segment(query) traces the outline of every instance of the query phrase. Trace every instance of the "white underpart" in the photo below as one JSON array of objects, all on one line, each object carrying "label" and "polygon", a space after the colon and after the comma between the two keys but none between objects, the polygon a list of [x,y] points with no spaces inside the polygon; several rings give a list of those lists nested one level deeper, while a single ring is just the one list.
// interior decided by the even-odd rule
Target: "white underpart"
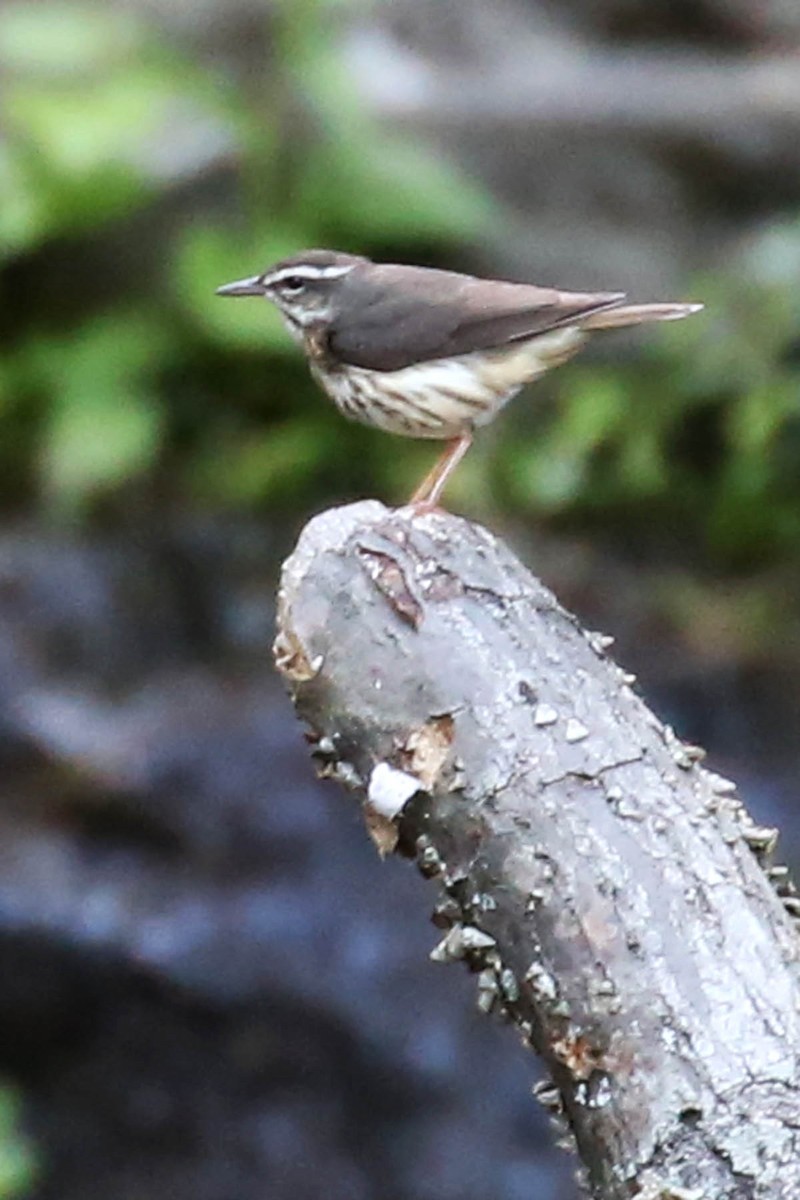
[{"label": "white underpart", "polygon": [[[318,380],[344,414],[352,419],[402,435],[427,438],[450,438],[491,421],[498,411],[526,384],[572,355],[584,339],[580,329],[573,326],[535,336],[529,341],[488,351],[420,363],[392,372],[379,372],[352,366],[338,372],[324,373],[311,367]],[[382,404],[368,402],[376,396],[382,397]]]}]

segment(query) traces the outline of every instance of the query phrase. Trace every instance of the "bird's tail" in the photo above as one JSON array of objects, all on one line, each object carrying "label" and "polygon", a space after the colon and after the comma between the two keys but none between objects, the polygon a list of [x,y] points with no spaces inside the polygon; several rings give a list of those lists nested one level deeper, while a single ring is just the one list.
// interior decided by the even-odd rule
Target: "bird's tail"
[{"label": "bird's tail", "polygon": [[681,319],[701,310],[704,305],[695,303],[673,303],[666,302],[635,305],[627,305],[620,307],[603,309],[590,315],[580,323],[582,330],[610,329],[654,321],[665,321]]}]

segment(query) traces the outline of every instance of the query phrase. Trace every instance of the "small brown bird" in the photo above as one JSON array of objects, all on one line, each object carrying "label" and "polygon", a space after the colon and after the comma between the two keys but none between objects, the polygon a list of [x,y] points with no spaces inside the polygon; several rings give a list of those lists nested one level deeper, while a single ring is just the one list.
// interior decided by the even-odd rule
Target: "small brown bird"
[{"label": "small brown bird", "polygon": [[225,296],[262,296],[276,304],[291,334],[304,348],[314,377],[346,417],[406,437],[448,440],[443,455],[411,498],[413,504],[435,507],[448,478],[471,445],[474,428],[489,423],[522,386],[573,356],[589,332],[647,322],[679,319],[698,311],[703,305],[682,303],[623,304],[624,293],[580,293],[480,278],[447,271],[394,264],[379,264],[361,256],[326,250],[311,250],[287,258],[260,274],[220,287],[217,294]]}]

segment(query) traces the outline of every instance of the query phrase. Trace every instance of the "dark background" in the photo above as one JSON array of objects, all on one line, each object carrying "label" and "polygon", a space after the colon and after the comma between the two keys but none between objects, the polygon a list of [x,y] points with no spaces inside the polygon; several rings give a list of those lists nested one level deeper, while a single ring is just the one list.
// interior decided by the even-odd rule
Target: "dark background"
[{"label": "dark background", "polygon": [[636,299],[705,300],[706,313],[683,324],[597,338],[588,352],[520,398],[479,439],[448,491],[450,507],[492,525],[588,625],[615,634],[619,660],[639,674],[643,693],[688,739],[708,745],[715,768],[736,777],[757,820],[781,823],[785,858],[797,848],[800,464],[800,8],[786,0],[392,0],[225,0],[134,0],[97,4],[0,2],[0,312],[0,1196],[5,1200],[313,1200],[572,1200],[572,1170],[528,1093],[539,1069],[508,1030],[477,1015],[471,978],[428,962],[432,890],[403,862],[378,863],[350,797],[314,783],[303,740],[271,667],[274,586],[280,561],[313,511],[367,495],[401,503],[430,464],[433,449],[344,423],[309,381],[301,357],[266,304],[216,301],[214,287],[316,244],[580,289],[628,290]]}]

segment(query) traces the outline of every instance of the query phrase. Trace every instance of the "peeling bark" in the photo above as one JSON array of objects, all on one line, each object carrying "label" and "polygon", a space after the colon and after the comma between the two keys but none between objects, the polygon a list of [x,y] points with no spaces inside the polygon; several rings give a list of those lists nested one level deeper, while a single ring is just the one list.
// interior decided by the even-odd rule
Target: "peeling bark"
[{"label": "peeling bark", "polygon": [[384,851],[398,843],[442,889],[434,920],[449,930],[434,955],[443,960],[462,959],[477,973],[480,1008],[504,1008],[549,1066],[555,1086],[539,1089],[542,1102],[565,1113],[594,1196],[606,1200],[795,1200],[800,1194],[799,1005],[797,898],[782,868],[769,867],[776,834],[753,824],[729,782],[699,766],[699,751],[680,742],[631,690],[630,678],[606,656],[608,639],[586,632],[489,532],[445,513],[391,512],[372,500],[323,514],[308,524],[283,573],[276,654],[300,715],[310,725],[321,771],[359,789]]}]

